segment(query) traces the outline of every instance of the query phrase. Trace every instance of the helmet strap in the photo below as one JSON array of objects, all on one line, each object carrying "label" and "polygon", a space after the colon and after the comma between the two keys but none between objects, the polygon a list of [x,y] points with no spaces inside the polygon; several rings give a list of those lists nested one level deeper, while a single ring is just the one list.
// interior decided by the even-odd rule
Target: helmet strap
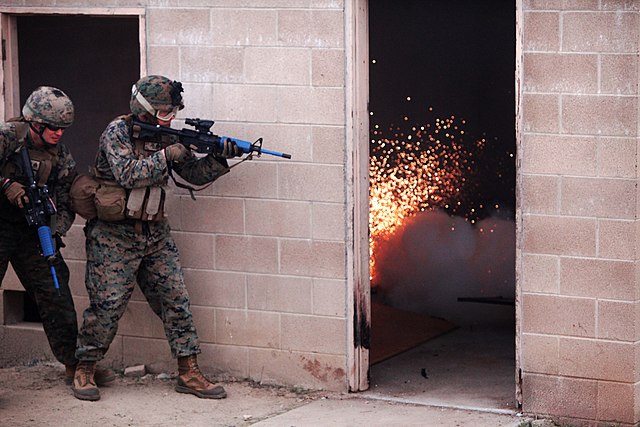
[{"label": "helmet strap", "polygon": [[139,91],[135,84],[132,87],[132,94],[135,98],[142,106],[147,112],[153,116],[155,116],[156,112],[156,111],[152,106],[143,96]]},{"label": "helmet strap", "polygon": [[40,140],[45,146],[50,147],[55,147],[55,144],[52,144],[45,139],[44,135],[43,135],[46,128],[46,126],[42,124],[40,129],[37,129],[32,122],[29,122],[29,128],[36,134],[37,134]]}]

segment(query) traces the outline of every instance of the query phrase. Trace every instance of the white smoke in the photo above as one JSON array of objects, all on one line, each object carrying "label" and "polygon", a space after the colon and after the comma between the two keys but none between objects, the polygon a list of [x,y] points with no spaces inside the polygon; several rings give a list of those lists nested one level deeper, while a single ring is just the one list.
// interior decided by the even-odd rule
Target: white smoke
[{"label": "white smoke", "polygon": [[397,308],[446,319],[459,325],[487,324],[513,321],[514,306],[473,302],[460,302],[457,298],[493,298],[500,297],[513,300],[515,295],[515,221],[499,218],[487,218],[473,225],[459,217],[452,217],[440,211],[420,212],[409,219],[385,242],[376,246],[375,260],[376,272],[374,283],[376,296],[381,302]]}]

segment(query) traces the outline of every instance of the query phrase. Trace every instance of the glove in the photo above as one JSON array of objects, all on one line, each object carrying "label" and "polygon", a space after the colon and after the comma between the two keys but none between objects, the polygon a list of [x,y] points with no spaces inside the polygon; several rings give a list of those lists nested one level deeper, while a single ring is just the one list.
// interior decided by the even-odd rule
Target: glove
[{"label": "glove", "polygon": [[185,146],[180,143],[175,143],[168,146],[164,149],[167,161],[172,162],[181,162],[185,160],[188,154],[188,150]]},{"label": "glove", "polygon": [[236,143],[229,139],[225,139],[222,152],[220,153],[220,157],[228,158],[239,157],[243,155],[243,151]]},{"label": "glove", "polygon": [[24,208],[25,201],[28,202],[28,198],[25,197],[25,190],[24,186],[14,181],[10,181],[6,186],[4,192],[5,195],[10,202],[11,203],[21,209]]}]

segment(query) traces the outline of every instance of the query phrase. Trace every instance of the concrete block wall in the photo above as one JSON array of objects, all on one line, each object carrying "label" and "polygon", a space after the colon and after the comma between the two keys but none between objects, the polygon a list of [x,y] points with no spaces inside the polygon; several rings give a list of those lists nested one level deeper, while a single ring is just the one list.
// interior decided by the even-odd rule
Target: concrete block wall
[{"label": "concrete block wall", "polygon": [[552,417],[579,425],[636,425],[640,420],[639,356],[638,250],[637,246],[638,226],[637,167],[638,157],[638,49],[640,22],[640,1],[582,0],[524,0],[520,16],[523,28],[523,66],[521,72],[522,117],[520,123],[519,168],[519,245],[520,355],[524,412]]},{"label": "concrete block wall", "polygon": [[[204,369],[267,383],[336,390],[347,390],[346,254],[345,109],[345,16],[343,0],[32,0],[10,2],[4,6],[36,8],[39,13],[102,10],[117,14],[119,9],[142,10],[147,74],[162,74],[183,82],[185,105],[173,127],[181,127],[186,116],[216,119],[212,132],[250,141],[262,137],[266,149],[292,154],[291,160],[266,155],[240,165],[191,200],[187,192],[176,189],[169,208],[171,222],[179,249],[203,350],[199,362]],[[136,291],[119,326],[117,337],[106,360],[117,367],[143,363],[156,370],[175,369],[160,321],[153,315],[140,291]],[[65,253],[72,273],[72,286],[79,318],[88,302],[84,288],[84,237],[80,218],[67,236]],[[7,285],[22,289],[10,274]]]},{"label": "concrete block wall", "polygon": [[[251,141],[263,136],[265,148],[293,154],[291,160],[267,156],[240,165],[192,201],[186,193],[178,191],[171,219],[181,254],[196,321],[203,345],[202,364],[239,377],[264,382],[340,390],[346,389],[346,330],[345,165],[344,14],[342,1],[192,1],[147,1],[146,10],[148,73],[164,74],[183,82],[186,106],[179,117],[208,117],[216,120],[213,132]],[[151,314],[141,297],[140,306],[121,326],[125,363],[148,360],[150,340],[167,354],[161,328],[142,327]]]}]

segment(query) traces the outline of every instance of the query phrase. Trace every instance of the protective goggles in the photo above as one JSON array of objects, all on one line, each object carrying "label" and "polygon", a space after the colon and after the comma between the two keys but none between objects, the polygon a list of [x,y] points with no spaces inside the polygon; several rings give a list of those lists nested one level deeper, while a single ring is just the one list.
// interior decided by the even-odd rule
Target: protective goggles
[{"label": "protective goggles", "polygon": [[62,127],[56,126],[49,124],[48,124],[43,125],[49,130],[53,132],[56,132],[62,129],[65,129]]},{"label": "protective goggles", "polygon": [[168,111],[162,111],[156,110],[155,116],[158,120],[165,121],[169,121],[175,118],[176,115],[178,111],[179,107],[175,106],[172,110]]}]

